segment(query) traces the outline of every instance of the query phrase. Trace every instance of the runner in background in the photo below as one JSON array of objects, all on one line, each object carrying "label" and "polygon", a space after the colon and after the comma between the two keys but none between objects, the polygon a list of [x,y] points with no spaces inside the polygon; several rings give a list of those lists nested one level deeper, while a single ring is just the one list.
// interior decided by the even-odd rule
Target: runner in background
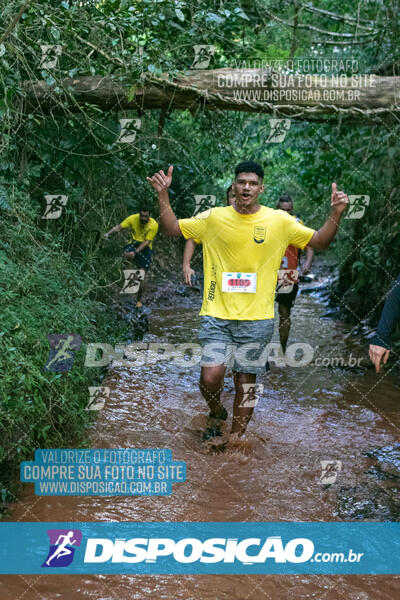
[{"label": "runner in background", "polygon": [[140,269],[144,270],[145,274],[144,278],[140,281],[139,291],[138,289],[136,308],[142,307],[142,298],[145,286],[146,275],[152,263],[152,243],[158,231],[158,225],[155,219],[151,217],[148,209],[141,209],[139,213],[128,216],[124,221],[110,229],[103,237],[108,240],[110,235],[123,229],[128,229],[131,235],[131,243],[124,247],[124,257],[130,261],[134,261],[135,265]]},{"label": "runner in background", "polygon": [[[298,292],[299,283],[298,278],[300,249],[292,245],[289,245],[282,259],[278,281],[276,299],[278,304],[279,316],[279,332],[280,342],[284,353],[285,353],[289,336],[291,324],[290,314]],[[286,212],[293,216],[297,222],[303,224],[302,220],[294,215],[293,201],[290,195],[286,194],[281,196],[277,204],[277,208]],[[313,261],[314,253],[313,249],[306,245],[306,260],[302,268],[301,275],[305,275],[310,272],[311,266]]]},{"label": "runner in background", "polygon": [[386,364],[391,350],[391,336],[396,326],[400,321],[400,275],[399,275],[394,286],[389,293],[386,299],[376,332],[372,339],[370,340],[369,353],[370,358],[374,365],[377,373],[379,373],[381,360],[383,359],[383,364]]},{"label": "runner in background", "polygon": [[[193,256],[196,245],[201,244],[201,241],[190,238],[186,241],[183,256],[183,271],[184,279],[185,283],[191,286],[193,283],[195,276],[195,271],[191,267],[191,260]],[[233,189],[233,183],[226,189],[226,206],[233,205],[235,196]]]}]

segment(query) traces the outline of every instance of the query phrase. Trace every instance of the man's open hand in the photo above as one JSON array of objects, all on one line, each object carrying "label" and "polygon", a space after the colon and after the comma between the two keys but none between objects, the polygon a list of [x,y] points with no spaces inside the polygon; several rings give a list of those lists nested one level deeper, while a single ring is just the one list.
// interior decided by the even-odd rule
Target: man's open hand
[{"label": "man's open hand", "polygon": [[159,193],[163,191],[167,191],[170,186],[172,181],[172,177],[173,167],[171,164],[168,169],[167,175],[161,170],[153,175],[150,179],[149,177],[146,178],[155,190]]},{"label": "man's open hand", "polygon": [[344,212],[349,204],[349,200],[347,195],[342,191],[338,191],[336,183],[332,183],[331,203],[331,207],[336,211],[340,213],[340,214]]},{"label": "man's open hand", "polygon": [[369,354],[370,358],[374,365],[377,373],[381,372],[380,371],[380,365],[383,357],[383,364],[386,364],[390,354],[390,350],[380,346],[376,345],[370,344],[369,349]]},{"label": "man's open hand", "polygon": [[189,266],[191,265],[184,265],[183,268],[184,280],[187,285],[192,286],[192,276],[195,276],[195,271]]}]

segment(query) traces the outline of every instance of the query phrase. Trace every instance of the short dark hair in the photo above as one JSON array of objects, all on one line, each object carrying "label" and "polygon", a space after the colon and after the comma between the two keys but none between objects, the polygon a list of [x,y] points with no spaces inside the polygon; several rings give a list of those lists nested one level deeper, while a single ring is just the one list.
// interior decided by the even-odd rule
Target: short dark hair
[{"label": "short dark hair", "polygon": [[279,199],[277,203],[277,207],[279,207],[281,203],[291,203],[293,207],[293,202],[292,198],[289,194],[285,193],[279,198]]},{"label": "short dark hair", "polygon": [[244,172],[249,173],[255,173],[262,181],[264,177],[264,172],[263,168],[259,164],[252,161],[246,161],[238,164],[235,169],[235,177]]},{"label": "short dark hair", "polygon": [[139,213],[146,212],[148,212],[150,215],[150,211],[151,212],[149,208],[143,207],[139,207]]}]

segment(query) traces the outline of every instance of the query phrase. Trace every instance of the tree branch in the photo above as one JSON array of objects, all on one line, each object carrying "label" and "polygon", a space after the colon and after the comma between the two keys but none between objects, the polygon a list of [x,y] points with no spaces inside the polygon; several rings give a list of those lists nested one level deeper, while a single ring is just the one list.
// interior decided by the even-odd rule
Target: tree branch
[{"label": "tree branch", "polygon": [[2,43],[8,36],[13,30],[19,21],[22,15],[28,7],[30,3],[31,0],[26,0],[25,4],[21,7],[19,11],[16,15],[12,21],[9,26],[0,38],[0,43]]},{"label": "tree branch", "polygon": [[[313,26],[309,24],[298,24],[297,27],[299,29],[307,30],[319,33],[325,35],[334,37],[351,39],[355,37],[353,33],[343,33],[333,32],[321,29]],[[293,28],[295,24],[284,20],[267,10],[264,10],[265,14],[277,22],[289,27]],[[362,36],[372,38],[379,32],[375,31],[372,31],[367,33],[358,33],[358,37]]]},{"label": "tree branch", "polygon": [[[339,21],[346,24],[354,26],[359,22],[353,17],[343,15],[339,15],[335,13],[322,9],[316,7],[310,4],[305,4],[301,6],[305,11],[325,16],[325,17],[335,21]],[[358,27],[369,30],[374,30],[369,26],[364,26],[358,23]],[[363,19],[358,20],[367,23],[370,21]]]}]

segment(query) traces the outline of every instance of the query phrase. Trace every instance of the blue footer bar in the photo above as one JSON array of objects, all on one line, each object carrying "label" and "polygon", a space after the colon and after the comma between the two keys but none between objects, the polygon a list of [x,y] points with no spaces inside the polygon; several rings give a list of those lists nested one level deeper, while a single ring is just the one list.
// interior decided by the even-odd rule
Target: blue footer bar
[{"label": "blue footer bar", "polygon": [[0,574],[216,574],[400,574],[400,523],[386,522],[315,523],[224,522],[111,522],[69,522],[43,523],[18,522],[14,523],[0,523]]}]

